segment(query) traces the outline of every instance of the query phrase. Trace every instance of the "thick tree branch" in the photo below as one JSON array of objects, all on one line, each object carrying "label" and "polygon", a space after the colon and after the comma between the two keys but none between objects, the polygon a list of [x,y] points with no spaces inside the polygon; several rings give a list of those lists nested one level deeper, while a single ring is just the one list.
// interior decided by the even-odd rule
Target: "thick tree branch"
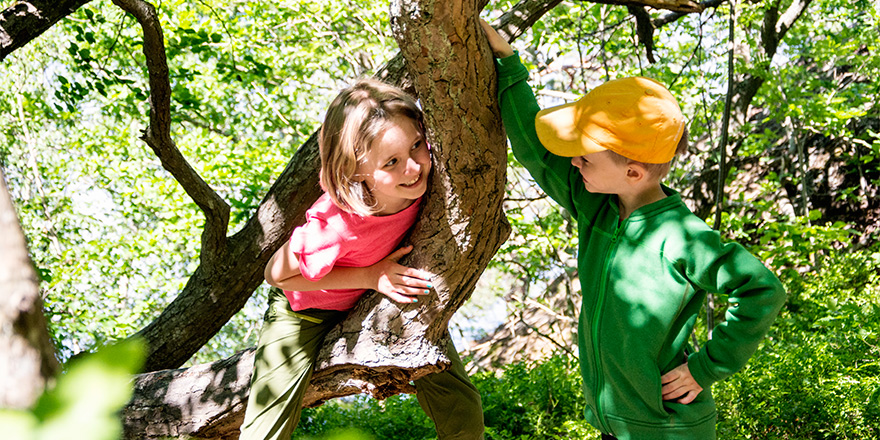
[{"label": "thick tree branch", "polygon": [[17,1],[0,13],[0,61],[4,60],[9,54],[36,38],[60,20],[92,0],[32,0],[30,1]]},{"label": "thick tree branch", "polygon": [[691,0],[587,0],[593,3],[624,6],[648,6],[660,10],[667,10],[688,13],[701,12],[703,8],[702,4]]},{"label": "thick tree branch", "polygon": [[230,207],[198,174],[190,165],[172,140],[170,108],[171,90],[162,29],[155,8],[150,4],[141,0],[112,0],[115,4],[135,17],[142,27],[144,34],[143,52],[146,58],[150,88],[150,122],[144,133],[143,139],[153,150],[160,160],[164,168],[169,171],[204,213],[206,217],[206,224],[202,235],[201,258],[203,262],[210,262],[226,252],[226,236]]},{"label": "thick tree branch", "polygon": [[53,379],[60,369],[48,331],[42,308],[37,276],[28,253],[26,240],[21,228],[6,185],[4,172],[0,169],[0,243],[0,408],[12,408],[23,409],[31,407],[48,382]]},{"label": "thick tree branch", "polygon": [[635,16],[636,22],[636,29],[639,42],[645,46],[647,59],[652,64],[656,62],[653,52],[653,47],[654,27],[652,23],[650,15],[643,6],[628,5],[627,8],[631,15]]},{"label": "thick tree branch", "polygon": [[812,0],[799,0],[792,3],[780,19],[776,26],[777,35],[780,40],[784,37],[787,32],[806,10]]}]

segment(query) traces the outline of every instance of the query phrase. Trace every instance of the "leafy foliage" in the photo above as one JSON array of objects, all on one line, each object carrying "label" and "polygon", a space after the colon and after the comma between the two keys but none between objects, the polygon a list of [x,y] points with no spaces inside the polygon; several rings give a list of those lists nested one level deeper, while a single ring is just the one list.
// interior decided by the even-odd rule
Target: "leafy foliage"
[{"label": "leafy foliage", "polygon": [[[765,13],[777,5],[782,12],[791,2],[748,1],[738,5],[736,77],[759,77],[763,82],[732,132],[721,233],[746,245],[784,279],[792,297],[769,339],[744,371],[716,387],[720,438],[880,438],[878,367],[877,225],[880,220],[880,111],[876,99],[880,77],[880,15],[873,1],[815,0],[770,57],[761,48]],[[0,157],[39,271],[51,330],[63,359],[134,333],[155,317],[175,297],[197,266],[202,215],[138,137],[148,118],[146,73],[139,26],[108,0],[94,0],[4,61],[0,76]],[[297,147],[316,129],[325,106],[343,83],[376,70],[395,51],[384,3],[361,0],[262,2],[238,0],[232,2],[171,0],[158,3],[171,73],[174,140],[195,169],[232,207],[230,234],[241,228]],[[691,152],[677,162],[668,181],[704,219],[712,216],[718,165],[717,144],[726,89],[727,4],[655,29],[655,64],[648,61],[633,19],[623,7],[579,1],[561,3],[515,43],[532,74],[542,107],[576,98],[606,79],[629,75],[649,75],[669,85],[690,118]],[[554,282],[575,280],[576,235],[569,215],[548,201],[511,157],[506,210],[515,232],[491,265],[505,283],[491,288],[520,310],[532,299],[547,307]],[[576,370],[569,359],[555,358],[544,364],[512,364],[502,376],[478,375],[474,380],[483,393],[490,438],[586,438],[597,435],[581,421]],[[381,438],[431,438],[433,429],[413,398],[399,397],[380,403],[365,399],[336,402],[305,412],[299,431],[306,435],[325,435],[352,422]],[[251,302],[191,362],[211,361],[254,343],[267,292],[260,288]],[[487,14],[493,18],[517,3],[513,0],[491,1]],[[17,426],[44,427],[42,416],[17,414]],[[576,292],[561,313],[576,316]]]},{"label": "leafy foliage", "polygon": [[772,439],[805,438],[862,439],[880,437],[880,297],[880,253],[864,251],[847,255],[830,257],[823,261],[823,270],[792,277],[787,281],[790,299],[768,338],[743,371],[714,387],[719,409],[718,438],[763,438]]},{"label": "leafy foliage", "polygon": [[112,440],[120,438],[122,431],[122,424],[116,413],[130,400],[132,390],[131,377],[141,367],[143,360],[143,346],[133,339],[120,344],[104,347],[94,353],[70,362],[55,386],[42,395],[33,409],[28,411],[0,410],[0,423],[3,427],[5,438],[21,440],[35,440],[65,438],[77,440]]},{"label": "leafy foliage", "polygon": [[[578,439],[599,438],[599,433],[584,421],[582,415],[583,396],[577,361],[567,356],[554,356],[541,363],[520,363],[508,366],[499,375],[489,372],[473,375],[471,379],[480,392],[483,404],[487,440],[538,439]],[[311,439],[347,427],[356,427],[378,438],[424,440],[437,438],[433,425],[421,409],[413,395],[393,396],[382,403],[361,395],[347,401],[333,401],[313,409],[304,409],[301,421],[293,438]]]}]

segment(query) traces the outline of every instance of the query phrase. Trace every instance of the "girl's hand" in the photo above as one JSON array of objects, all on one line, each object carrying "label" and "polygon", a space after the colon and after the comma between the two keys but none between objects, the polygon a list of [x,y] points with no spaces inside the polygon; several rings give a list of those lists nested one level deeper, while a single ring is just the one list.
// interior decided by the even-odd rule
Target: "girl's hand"
[{"label": "girl's hand", "polygon": [[661,377],[661,382],[663,385],[661,391],[663,400],[676,400],[678,403],[687,404],[691,403],[703,389],[694,379],[689,370],[687,363],[684,363]]},{"label": "girl's hand", "polygon": [[376,284],[373,289],[387,296],[392,300],[403,303],[413,303],[418,301],[413,296],[426,295],[430,293],[429,289],[433,287],[431,283],[431,273],[401,265],[396,262],[405,255],[412,251],[413,247],[411,245],[397,250],[381,261],[370,267],[376,275]]},{"label": "girl's hand", "polygon": [[512,48],[505,39],[501,37],[493,27],[480,18],[480,23],[486,34],[491,48],[497,58],[503,58],[515,54]]}]

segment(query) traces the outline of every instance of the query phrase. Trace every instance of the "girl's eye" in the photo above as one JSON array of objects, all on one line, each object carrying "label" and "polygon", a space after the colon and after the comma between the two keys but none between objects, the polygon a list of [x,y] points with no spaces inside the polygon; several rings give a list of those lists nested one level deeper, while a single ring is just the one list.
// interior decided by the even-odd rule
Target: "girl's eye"
[{"label": "girl's eye", "polygon": [[418,141],[413,145],[411,149],[414,150],[416,150],[420,148],[424,143],[424,141]]},{"label": "girl's eye", "polygon": [[395,158],[390,160],[385,164],[385,166],[386,168],[394,165],[399,161]]}]

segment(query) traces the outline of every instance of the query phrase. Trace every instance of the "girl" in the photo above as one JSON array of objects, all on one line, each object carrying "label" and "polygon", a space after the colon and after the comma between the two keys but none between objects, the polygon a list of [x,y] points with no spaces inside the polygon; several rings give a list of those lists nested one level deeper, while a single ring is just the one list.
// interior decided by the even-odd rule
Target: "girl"
[{"label": "girl", "polygon": [[[250,393],[240,438],[244,440],[289,439],[299,419],[303,397],[324,338],[331,328],[343,319],[366,290],[375,290],[400,303],[417,303],[417,296],[428,295],[431,285],[429,273],[400,265],[397,261],[412,250],[412,245],[395,250],[417,217],[420,201],[427,188],[431,159],[423,128],[423,114],[412,99],[402,90],[374,80],[365,79],[342,91],[329,106],[319,138],[321,161],[320,181],[325,192],[308,211],[305,224],[295,229],[290,239],[271,258],[265,270],[265,279],[273,287],[257,348]],[[440,439],[482,439],[483,421],[480,396],[468,378],[452,344],[447,350],[452,363],[451,369],[415,381],[418,402],[434,422]]]}]

